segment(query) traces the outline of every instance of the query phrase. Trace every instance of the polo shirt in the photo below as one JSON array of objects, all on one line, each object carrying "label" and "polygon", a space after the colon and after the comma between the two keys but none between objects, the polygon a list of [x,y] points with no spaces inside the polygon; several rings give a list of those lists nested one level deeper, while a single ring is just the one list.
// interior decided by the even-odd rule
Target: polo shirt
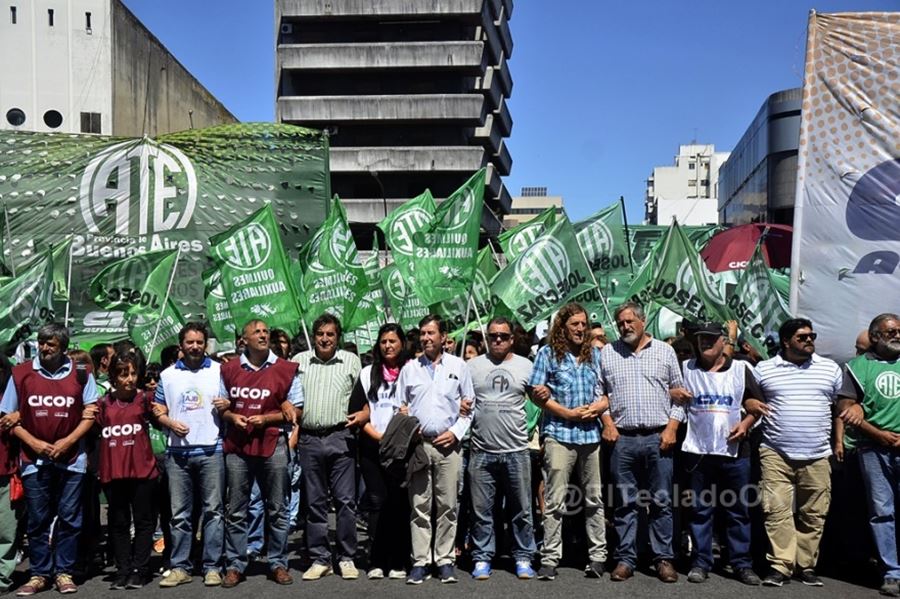
[{"label": "polo shirt", "polygon": [[339,348],[329,360],[323,361],[317,356],[314,350],[299,353],[291,359],[299,365],[298,376],[300,387],[301,405],[303,409],[302,428],[310,430],[324,430],[346,423],[350,396],[361,369],[360,357]]}]

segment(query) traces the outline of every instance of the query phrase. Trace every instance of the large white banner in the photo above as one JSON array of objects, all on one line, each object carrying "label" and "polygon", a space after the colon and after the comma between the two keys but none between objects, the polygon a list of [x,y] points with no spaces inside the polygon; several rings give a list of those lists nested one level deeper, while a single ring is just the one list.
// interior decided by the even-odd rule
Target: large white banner
[{"label": "large white banner", "polygon": [[811,319],[819,335],[817,351],[841,362],[854,356],[854,339],[878,313],[900,311],[900,118],[900,13],[865,13],[815,14],[810,14],[804,83],[792,263],[791,312]]}]

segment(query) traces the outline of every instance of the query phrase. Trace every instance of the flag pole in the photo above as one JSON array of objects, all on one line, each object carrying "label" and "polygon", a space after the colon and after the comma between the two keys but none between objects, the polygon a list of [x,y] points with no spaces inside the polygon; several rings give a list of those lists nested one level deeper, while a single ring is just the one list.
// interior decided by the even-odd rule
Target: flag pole
[{"label": "flag pole", "polygon": [[[5,238],[3,246],[4,253],[7,248],[8,248],[11,241],[11,231],[7,207],[7,203],[4,199],[3,204],[3,210],[5,225]],[[9,266],[12,276],[16,278],[15,262],[11,251],[10,250],[9,262]]]},{"label": "flag pole", "polygon": [[307,326],[306,325],[305,320],[301,317],[301,325],[302,329],[307,345],[307,350],[312,350],[314,349],[311,344]]},{"label": "flag pole", "polygon": [[487,342],[487,335],[484,322],[483,323],[482,317],[478,308],[478,302],[473,298],[477,293],[473,285],[473,292],[471,300],[472,305],[483,336],[483,342]]},{"label": "flag pole", "polygon": [[628,258],[632,276],[634,276],[634,265],[632,257],[632,253],[629,228],[627,217],[627,213],[625,205],[624,196],[620,196],[619,201],[622,209],[623,219],[626,241],[626,245],[628,252]]},{"label": "flag pole", "polygon": [[73,267],[73,243],[74,233],[70,233],[69,243],[70,247],[69,250],[66,285],[66,301],[64,326],[69,327],[70,306],[71,302],[71,282]]},{"label": "flag pole", "polygon": [[148,354],[148,358],[150,358],[157,344],[158,338],[170,293],[173,285],[178,263],[180,259],[181,252],[181,248],[179,244],[173,266],[162,305],[161,311],[154,334],[152,342]]},{"label": "flag pole", "polygon": [[469,307],[472,302],[472,296],[470,295],[467,303],[466,310],[466,318],[465,325],[463,329],[462,337],[458,346],[459,351],[459,355],[461,358],[464,357],[466,339],[468,332],[470,323],[469,314]]}]

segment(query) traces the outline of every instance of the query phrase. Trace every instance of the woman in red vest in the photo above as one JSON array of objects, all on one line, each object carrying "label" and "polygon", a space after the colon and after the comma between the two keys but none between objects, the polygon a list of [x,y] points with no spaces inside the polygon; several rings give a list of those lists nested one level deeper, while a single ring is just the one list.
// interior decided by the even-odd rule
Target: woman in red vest
[{"label": "woman in red vest", "polygon": [[[149,436],[149,420],[152,415],[150,404],[152,395],[138,390],[139,366],[138,359],[132,352],[113,355],[109,368],[111,390],[99,403],[99,413],[96,419],[100,430],[100,477],[108,502],[108,529],[118,572],[110,589],[140,589],[149,579],[149,561],[155,524],[155,514],[153,502],[159,472]],[[134,526],[134,541],[129,537],[132,522]]]}]

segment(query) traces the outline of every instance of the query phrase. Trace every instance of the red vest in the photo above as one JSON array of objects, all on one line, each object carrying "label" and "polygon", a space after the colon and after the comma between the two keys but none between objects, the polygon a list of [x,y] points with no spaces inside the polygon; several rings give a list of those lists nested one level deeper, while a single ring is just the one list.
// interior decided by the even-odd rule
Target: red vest
[{"label": "red vest", "polygon": [[[276,362],[260,370],[252,371],[242,367],[239,359],[231,360],[222,366],[221,375],[231,403],[230,412],[247,416],[281,413],[281,405],[286,399],[298,369],[298,364],[278,358]],[[269,426],[262,429],[241,429],[229,424],[223,443],[224,453],[237,453],[247,456],[269,457],[274,453],[279,435],[284,431],[281,427]]]},{"label": "red vest", "polygon": [[[12,374],[19,401],[19,410],[21,417],[21,423],[25,430],[38,439],[52,444],[72,433],[82,421],[84,383],[79,383],[75,363],[71,364],[71,370],[64,378],[57,380],[48,379],[33,368],[33,363],[30,361],[13,367]],[[22,444],[22,459],[27,462],[33,462],[37,457],[26,444]],[[71,462],[78,456],[79,444],[75,443],[72,448],[72,455],[64,458]]]},{"label": "red vest", "polygon": [[99,403],[100,411],[96,419],[101,429],[99,444],[100,460],[100,480],[105,484],[112,480],[129,479],[155,479],[159,474],[149,435],[150,396],[140,390],[131,403],[116,400],[110,395],[105,396]]},{"label": "red vest", "polygon": [[19,442],[9,431],[0,432],[0,476],[10,476],[18,470],[18,459],[17,461]]}]

